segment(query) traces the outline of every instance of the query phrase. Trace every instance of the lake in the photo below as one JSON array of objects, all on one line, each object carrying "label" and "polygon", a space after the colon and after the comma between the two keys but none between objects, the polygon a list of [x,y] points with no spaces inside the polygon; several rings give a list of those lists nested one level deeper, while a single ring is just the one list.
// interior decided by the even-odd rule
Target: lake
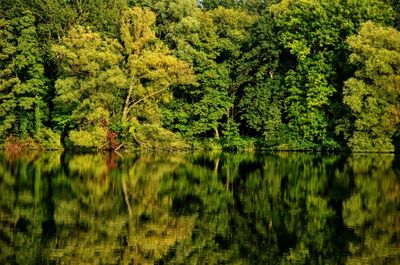
[{"label": "lake", "polygon": [[52,152],[20,154],[2,152],[0,156],[0,264],[375,264],[400,264],[400,158],[392,154],[332,154],[279,152],[234,154],[223,153],[163,154],[73,154]]}]

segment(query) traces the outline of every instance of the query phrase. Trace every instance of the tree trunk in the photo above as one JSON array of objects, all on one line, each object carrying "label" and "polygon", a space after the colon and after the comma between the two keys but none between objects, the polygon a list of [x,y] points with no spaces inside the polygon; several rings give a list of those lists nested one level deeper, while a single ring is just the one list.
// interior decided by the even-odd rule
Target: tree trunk
[{"label": "tree trunk", "polygon": [[129,104],[131,99],[131,95],[133,90],[133,85],[131,85],[129,89],[128,94],[126,98],[123,110],[122,118],[122,122],[125,122],[127,119],[128,114],[129,110]]},{"label": "tree trunk", "polygon": [[219,142],[220,138],[219,132],[217,127],[215,127],[214,131],[215,129],[215,137]]}]

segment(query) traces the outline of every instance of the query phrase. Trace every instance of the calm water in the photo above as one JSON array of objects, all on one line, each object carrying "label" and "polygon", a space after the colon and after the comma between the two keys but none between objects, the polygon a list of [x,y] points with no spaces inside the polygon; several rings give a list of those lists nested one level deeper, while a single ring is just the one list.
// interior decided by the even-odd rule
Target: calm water
[{"label": "calm water", "polygon": [[393,155],[326,155],[303,153],[242,154],[210,153],[205,154],[125,155],[108,154],[78,155],[56,153],[14,154],[0,153],[0,264],[379,264],[400,264],[400,161]]}]

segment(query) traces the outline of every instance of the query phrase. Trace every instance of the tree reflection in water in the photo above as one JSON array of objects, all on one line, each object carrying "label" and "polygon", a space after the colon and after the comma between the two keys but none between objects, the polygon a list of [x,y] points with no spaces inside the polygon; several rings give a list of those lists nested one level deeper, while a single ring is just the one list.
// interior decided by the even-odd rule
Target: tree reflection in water
[{"label": "tree reflection in water", "polygon": [[326,155],[307,153],[232,154],[222,153],[121,155],[117,154],[74,154],[45,152],[25,154],[0,153],[0,264],[400,264],[400,171],[393,155]]}]

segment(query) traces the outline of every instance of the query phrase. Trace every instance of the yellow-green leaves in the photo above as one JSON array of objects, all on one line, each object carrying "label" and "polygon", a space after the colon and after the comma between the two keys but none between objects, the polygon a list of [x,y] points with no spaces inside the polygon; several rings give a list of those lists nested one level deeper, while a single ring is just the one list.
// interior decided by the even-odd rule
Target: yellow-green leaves
[{"label": "yellow-green leaves", "polygon": [[145,46],[156,40],[155,33],[153,29],[155,22],[155,14],[147,9],[142,9],[138,7],[134,7],[136,8],[126,10],[123,14],[122,20],[121,31],[121,36],[126,50],[129,55],[134,53],[139,54],[143,50]]},{"label": "yellow-green leaves", "polygon": [[[122,54],[122,47],[117,40],[104,37],[86,27],[77,26],[69,31],[68,35],[61,40],[60,44],[52,46],[52,50],[59,62],[60,66],[60,75],[55,84],[56,94],[55,101],[57,112],[54,120],[58,129],[67,131],[71,129],[79,129],[79,131],[74,131],[70,136],[73,145],[83,148],[91,148],[89,147],[101,148],[105,146],[105,132],[101,133],[101,123],[110,119],[113,113],[117,113],[121,110],[123,101],[121,99],[122,92],[126,85],[126,77],[121,67],[124,58]],[[97,140],[81,140],[87,138],[93,137]],[[85,146],[83,142],[87,142]]]},{"label": "yellow-green leaves", "polygon": [[[77,26],[71,29],[58,45],[53,45],[52,50],[59,62],[61,73],[55,84],[56,92],[55,102],[58,109],[58,117],[54,118],[59,124],[59,128],[70,129],[87,129],[85,133],[71,135],[71,140],[79,146],[83,146],[75,135],[89,135],[105,121],[124,123],[122,127],[132,118],[144,119],[148,122],[155,123],[159,122],[158,102],[168,100],[172,95],[167,91],[172,84],[188,84],[194,82],[194,76],[188,63],[179,60],[171,55],[167,47],[156,37],[153,29],[155,21],[155,14],[151,11],[139,8],[134,8],[125,11],[121,20],[121,43],[116,39],[103,36],[87,27]],[[100,148],[97,144],[92,147]]]},{"label": "yellow-green leaves", "polygon": [[[154,121],[157,114],[158,102],[168,100],[171,94],[167,91],[172,84],[189,84],[194,82],[194,76],[189,64],[178,59],[170,54],[169,50],[160,40],[156,38],[153,28],[155,21],[155,14],[147,9],[134,8],[125,12],[122,19],[121,36],[127,56],[125,71],[128,81],[126,87],[126,91],[124,108],[122,114],[122,122],[127,121],[130,115],[134,112],[133,117],[142,116],[141,118]],[[153,117],[148,117],[149,109]]]},{"label": "yellow-green leaves", "polygon": [[100,33],[92,32],[88,27],[76,26],[70,30],[67,36],[62,39],[60,45],[52,45],[52,50],[56,55],[60,61],[63,68],[63,72],[68,75],[98,76],[102,70],[117,66],[123,59],[121,52],[122,48],[116,40],[102,37]]},{"label": "yellow-green leaves", "polygon": [[348,105],[352,111],[355,118],[355,125],[354,133],[349,143],[352,149],[358,151],[393,151],[393,145],[391,139],[397,130],[400,123],[399,112],[400,114],[400,32],[392,28],[383,27],[370,22],[363,24],[358,35],[350,37],[347,41],[352,50],[351,61],[359,66],[354,77],[350,79],[345,83],[344,96],[344,103]]}]

